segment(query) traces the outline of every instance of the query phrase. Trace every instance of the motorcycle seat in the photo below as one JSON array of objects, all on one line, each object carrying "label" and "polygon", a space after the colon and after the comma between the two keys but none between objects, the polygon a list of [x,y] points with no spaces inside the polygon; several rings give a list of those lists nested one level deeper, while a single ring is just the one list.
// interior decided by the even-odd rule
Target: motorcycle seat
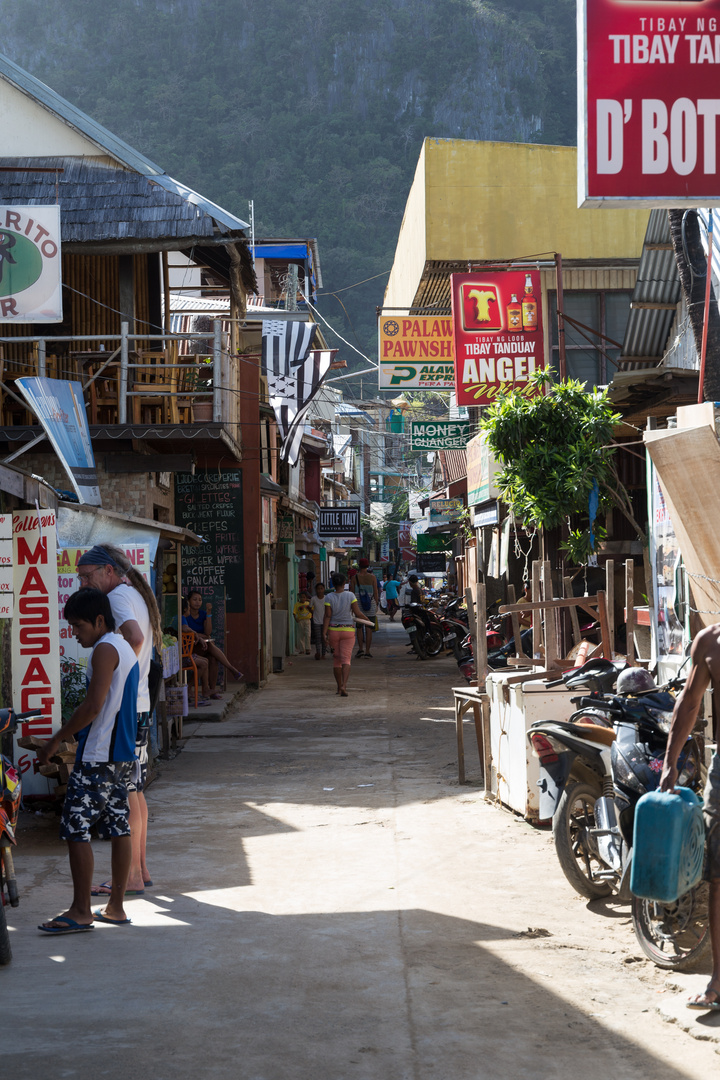
[{"label": "motorcycle seat", "polygon": [[581,720],[572,724],[579,737],[602,743],[609,746],[615,741],[616,733],[613,728],[604,727],[587,721]]}]

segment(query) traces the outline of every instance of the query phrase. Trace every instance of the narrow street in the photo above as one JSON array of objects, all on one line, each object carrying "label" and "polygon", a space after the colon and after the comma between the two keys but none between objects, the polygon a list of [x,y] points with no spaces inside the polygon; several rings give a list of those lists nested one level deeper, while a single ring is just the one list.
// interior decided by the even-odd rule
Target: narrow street
[{"label": "narrow street", "polygon": [[[335,697],[330,658],[297,657],[261,691],[247,694],[228,722],[186,724],[184,748],[149,788],[151,890],[126,904],[132,927],[97,926],[91,934],[47,940],[35,926],[68,905],[70,879],[65,849],[56,838],[56,821],[25,816],[16,859],[22,906],[9,912],[15,960],[4,970],[3,1075],[21,1077],[199,1080],[384,1080],[561,1078],[673,1080],[717,1072],[720,1020],[679,1009],[688,988],[702,988],[703,975],[670,978],[640,958],[626,907],[584,901],[566,885],[548,835],[483,799],[471,724],[465,729],[469,784],[458,788],[451,688],[459,680],[452,660],[415,661],[401,626],[382,618],[371,660],[354,660],[348,700]],[[96,881],[108,876],[109,851],[96,843]],[[675,1012],[696,1037],[663,1018]]]}]

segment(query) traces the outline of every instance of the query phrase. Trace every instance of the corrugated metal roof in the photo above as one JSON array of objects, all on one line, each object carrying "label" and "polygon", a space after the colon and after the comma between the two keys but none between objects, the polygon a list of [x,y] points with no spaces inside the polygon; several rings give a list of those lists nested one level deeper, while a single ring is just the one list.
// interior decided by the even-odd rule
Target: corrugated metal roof
[{"label": "corrugated metal roof", "polygon": [[[670,244],[670,228],[666,210],[654,209],[650,214],[632,302],[676,304],[680,301],[681,288],[673,250],[653,250],[651,245]],[[632,357],[661,358],[663,354],[675,316],[675,310],[641,309],[631,307],[622,350],[621,367],[627,370],[640,365],[633,364]]]},{"label": "corrugated metal roof", "polygon": [[467,475],[467,453],[465,449],[450,449],[438,451],[438,455],[442,477],[445,484],[449,484],[463,478]]}]

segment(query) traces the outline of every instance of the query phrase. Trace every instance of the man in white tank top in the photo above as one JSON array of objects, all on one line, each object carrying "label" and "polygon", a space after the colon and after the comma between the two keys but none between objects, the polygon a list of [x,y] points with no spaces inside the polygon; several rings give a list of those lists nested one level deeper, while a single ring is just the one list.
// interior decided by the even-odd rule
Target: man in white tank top
[{"label": "man in white tank top", "polygon": [[[73,900],[68,910],[38,927],[45,934],[67,934],[92,931],[94,920],[123,925],[129,923],[122,905],[132,857],[127,786],[134,765],[139,664],[134,652],[121,635],[114,633],[115,623],[107,597],[98,590],[88,589],[73,593],[67,602],[64,614],[81,646],[93,650],[88,662],[86,698],[75,710],[71,718],[38,752],[39,761],[46,765],[64,739],[77,735],[78,747],[74,766],[69,778],[61,819],[60,836],[67,841],[73,885]],[[113,886],[105,908],[92,912],[91,890],[94,861],[90,829],[95,826],[100,838],[111,840]]]}]

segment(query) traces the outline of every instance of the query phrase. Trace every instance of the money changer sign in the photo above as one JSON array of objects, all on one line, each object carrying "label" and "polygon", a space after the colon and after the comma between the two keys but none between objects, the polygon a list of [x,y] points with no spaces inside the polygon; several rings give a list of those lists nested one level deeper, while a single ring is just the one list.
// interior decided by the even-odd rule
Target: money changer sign
[{"label": "money changer sign", "polygon": [[49,323],[62,321],[60,234],[60,207],[55,205],[45,206],[0,206],[0,323]]},{"label": "money changer sign", "polygon": [[469,421],[411,421],[411,445],[414,450],[464,449],[469,441]]},{"label": "money changer sign", "polygon": [[379,322],[379,388],[430,389],[450,390],[454,388],[452,319],[434,316],[409,316],[381,315]]}]

